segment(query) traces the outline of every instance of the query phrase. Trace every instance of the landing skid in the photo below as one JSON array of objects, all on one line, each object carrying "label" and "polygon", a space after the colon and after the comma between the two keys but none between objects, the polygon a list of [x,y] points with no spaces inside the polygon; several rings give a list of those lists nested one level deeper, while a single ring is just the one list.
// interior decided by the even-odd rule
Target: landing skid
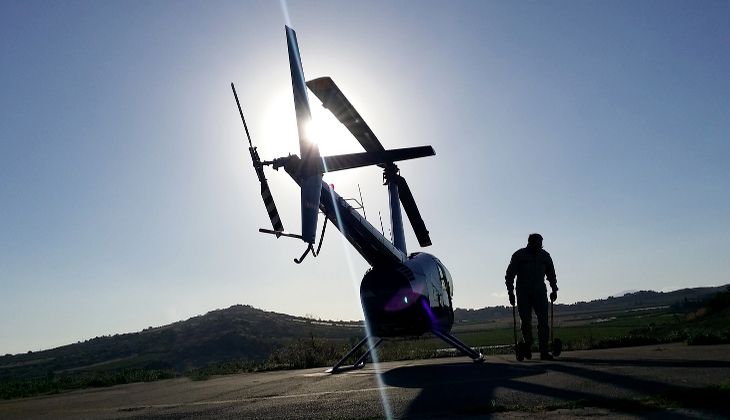
[{"label": "landing skid", "polygon": [[431,332],[438,337],[461,352],[465,355],[471,358],[474,362],[479,363],[484,361],[484,357],[481,353],[476,351],[469,347],[465,344],[449,333],[433,329]]},{"label": "landing skid", "polygon": [[[383,339],[378,337],[377,339],[371,347],[368,340],[372,339],[375,340],[375,337],[370,337],[366,336],[341,359],[331,368],[324,372],[334,374],[342,372],[361,368],[365,366],[365,361],[370,354],[374,350],[382,343]],[[348,359],[360,349],[364,345],[368,345],[368,350],[352,365],[343,366]]]},{"label": "landing skid", "polygon": [[[378,338],[370,348],[369,341],[370,337],[365,337],[357,344],[341,359],[331,368],[324,372],[334,374],[351,370],[364,368],[367,357],[383,342],[383,338]],[[484,356],[479,352],[472,349],[449,333],[436,330],[431,330],[433,334],[472,359],[476,363],[484,362]],[[351,365],[343,366],[348,359],[365,345],[369,346],[367,351]],[[371,338],[375,341],[375,336]]]}]

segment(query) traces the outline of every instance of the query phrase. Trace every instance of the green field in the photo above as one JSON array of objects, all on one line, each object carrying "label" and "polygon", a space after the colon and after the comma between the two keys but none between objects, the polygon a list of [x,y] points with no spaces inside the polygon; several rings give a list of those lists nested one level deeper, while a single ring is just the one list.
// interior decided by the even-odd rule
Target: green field
[{"label": "green field", "polygon": [[[655,310],[639,313],[613,314],[609,316],[601,314],[583,319],[574,317],[555,320],[555,338],[560,338],[563,343],[565,349],[587,349],[595,347],[609,340],[620,340],[627,337],[638,334],[638,330],[657,329],[681,325],[683,321],[680,316],[667,310]],[[471,347],[509,346],[514,343],[512,319],[497,322],[483,323],[466,323],[455,326],[452,333]],[[442,341],[435,338],[421,338],[419,339],[399,341],[387,344],[392,350],[384,349],[384,356],[388,358],[401,352],[410,353],[418,349],[422,352],[427,352],[446,347]],[[536,322],[533,318],[533,333],[537,339],[537,327]],[[517,319],[517,337],[520,338],[519,319]],[[598,322],[596,320],[608,318],[612,319]],[[511,352],[510,348],[501,352]],[[499,348],[492,352],[500,352]],[[564,322],[567,326],[561,326]]]}]

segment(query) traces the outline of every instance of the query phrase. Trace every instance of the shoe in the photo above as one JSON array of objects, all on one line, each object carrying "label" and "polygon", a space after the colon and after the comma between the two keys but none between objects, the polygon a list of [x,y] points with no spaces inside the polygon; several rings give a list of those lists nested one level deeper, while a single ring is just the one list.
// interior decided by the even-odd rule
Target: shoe
[{"label": "shoe", "polygon": [[519,342],[517,345],[516,351],[519,357],[521,357],[520,361],[523,359],[528,359],[528,360],[532,358],[532,355],[531,350],[529,345],[523,342]]},{"label": "shoe", "polygon": [[554,360],[554,358],[550,353],[546,352],[545,353],[541,353],[540,358],[542,360],[546,360],[550,361]]}]

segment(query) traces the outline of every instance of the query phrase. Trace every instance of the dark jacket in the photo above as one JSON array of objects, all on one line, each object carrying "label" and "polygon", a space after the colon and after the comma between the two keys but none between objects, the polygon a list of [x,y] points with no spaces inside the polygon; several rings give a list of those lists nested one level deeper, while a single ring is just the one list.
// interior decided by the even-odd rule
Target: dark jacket
[{"label": "dark jacket", "polygon": [[545,290],[545,286],[544,281],[546,276],[553,290],[557,290],[556,276],[553,262],[549,253],[542,249],[535,251],[528,248],[521,248],[512,255],[505,277],[507,289],[510,291],[514,290],[514,279],[517,275],[517,288],[518,292],[522,290]]}]

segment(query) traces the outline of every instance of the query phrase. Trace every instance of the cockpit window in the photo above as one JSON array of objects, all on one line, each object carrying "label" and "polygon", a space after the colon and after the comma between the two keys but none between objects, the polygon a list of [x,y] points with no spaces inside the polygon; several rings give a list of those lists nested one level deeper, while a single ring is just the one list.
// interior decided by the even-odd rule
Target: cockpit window
[{"label": "cockpit window", "polygon": [[441,282],[444,289],[448,293],[449,297],[453,296],[452,281],[447,269],[438,260],[437,265]]},{"label": "cockpit window", "polygon": [[449,297],[453,297],[453,285],[452,280],[450,274],[446,268],[442,264],[438,259],[437,261],[437,265],[439,273],[439,277],[441,280],[443,287],[448,293]]}]

